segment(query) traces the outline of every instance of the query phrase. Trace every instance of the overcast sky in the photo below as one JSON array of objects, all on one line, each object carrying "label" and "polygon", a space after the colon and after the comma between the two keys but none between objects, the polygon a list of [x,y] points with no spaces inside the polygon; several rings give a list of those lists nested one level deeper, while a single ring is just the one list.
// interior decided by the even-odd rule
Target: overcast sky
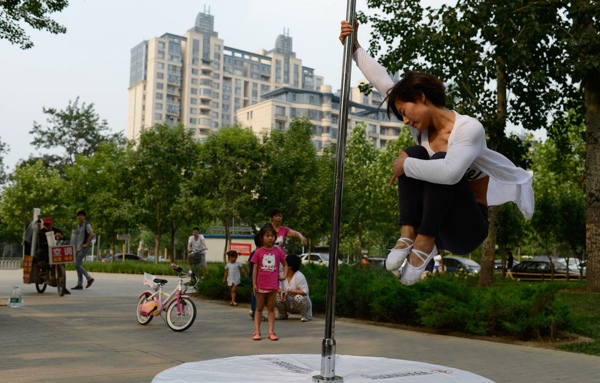
[{"label": "overcast sky", "polygon": [[[148,0],[73,0],[65,11],[51,16],[67,28],[67,34],[55,35],[45,32],[27,30],[35,46],[27,51],[0,39],[0,140],[9,145],[10,151],[3,160],[11,172],[18,161],[36,152],[30,144],[32,137],[29,133],[35,121],[46,126],[46,117],[41,108],[65,109],[69,102],[79,97],[81,102],[93,103],[99,116],[107,121],[113,131],[125,131],[127,122],[130,49],[141,42],[168,33],[181,35],[194,26],[196,15],[206,9],[215,18],[215,29],[225,45],[251,52],[274,48],[276,37],[286,29],[293,40],[293,49],[305,66],[314,68],[317,74],[325,77],[325,82],[335,90],[341,88],[341,72],[343,60],[343,47],[337,39],[340,20],[345,19],[347,2],[340,0],[175,0],[170,1]],[[426,5],[453,4],[455,0],[425,0]],[[359,37],[365,46],[368,41],[369,29],[361,28]],[[356,0],[357,10],[367,11],[366,0]],[[352,77],[353,84],[362,77],[355,67]]]}]

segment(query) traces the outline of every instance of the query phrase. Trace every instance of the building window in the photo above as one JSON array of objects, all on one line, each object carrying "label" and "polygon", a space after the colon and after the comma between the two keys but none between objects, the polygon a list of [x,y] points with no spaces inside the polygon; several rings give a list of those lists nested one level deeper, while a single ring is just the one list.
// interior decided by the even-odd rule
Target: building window
[{"label": "building window", "polygon": [[197,104],[197,100],[196,98],[192,98],[191,97],[190,102],[192,105],[196,105]]},{"label": "building window", "polygon": [[156,88],[157,90],[161,90],[164,89],[164,84],[162,83],[156,83]]},{"label": "building window", "polygon": [[285,107],[281,106],[276,106],[275,112],[275,116],[284,117],[286,116],[286,112]]},{"label": "building window", "polygon": [[155,117],[154,115],[155,120],[162,120],[163,118],[162,119],[162,114],[160,113],[155,113]]},{"label": "building window", "polygon": [[156,99],[158,100],[162,100],[163,98],[163,94],[161,93],[156,93]]},{"label": "building window", "polygon": [[163,106],[163,104],[161,103],[155,103],[155,109],[158,110],[162,110]]},{"label": "building window", "polygon": [[160,72],[157,72],[157,76],[156,74],[157,79],[164,79],[164,73]]},{"label": "building window", "polygon": [[253,111],[249,111],[248,113],[247,111],[247,116],[245,117],[249,120],[253,118]]}]

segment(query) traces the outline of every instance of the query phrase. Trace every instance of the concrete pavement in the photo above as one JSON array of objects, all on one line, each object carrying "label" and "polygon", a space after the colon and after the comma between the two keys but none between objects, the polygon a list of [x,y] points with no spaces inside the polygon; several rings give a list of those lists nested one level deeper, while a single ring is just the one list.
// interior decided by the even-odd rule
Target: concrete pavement
[{"label": "concrete pavement", "polygon": [[[146,326],[139,325],[135,318],[137,297],[145,289],[141,275],[92,273],[96,281],[92,287],[59,298],[55,288],[48,287],[44,294],[37,294],[34,284],[22,284],[22,270],[0,270],[0,341],[0,382],[44,382],[52,383],[109,382],[150,382],[155,375],[166,369],[184,363],[225,357],[264,354],[320,354],[324,331],[324,319],[318,317],[304,324],[298,320],[277,321],[275,329],[280,338],[279,342],[252,341],[253,325],[248,314],[248,304],[232,308],[224,302],[207,301],[195,298],[199,315],[191,328],[182,333],[172,332],[159,316]],[[335,326],[335,337],[338,355],[375,356],[432,363],[469,371],[497,382],[562,382],[568,380],[580,382],[600,382],[600,358],[546,349],[414,332],[338,319]],[[20,286],[26,305],[16,310],[5,305],[13,285]],[[67,287],[74,286],[75,272],[67,272]],[[175,285],[177,278],[167,277],[169,290]],[[267,332],[265,322],[263,334]]]}]

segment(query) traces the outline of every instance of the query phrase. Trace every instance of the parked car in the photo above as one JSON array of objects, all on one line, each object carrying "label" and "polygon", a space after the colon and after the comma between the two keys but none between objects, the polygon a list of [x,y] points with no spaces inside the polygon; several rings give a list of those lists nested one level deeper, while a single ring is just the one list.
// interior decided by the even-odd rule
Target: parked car
[{"label": "parked car", "polygon": [[[300,260],[301,258],[302,264],[306,264],[311,263],[327,266],[329,265],[329,254],[325,253],[306,253],[299,255]],[[338,259],[338,264],[342,264],[342,261]]]},{"label": "parked car", "polygon": [[85,261],[92,262],[98,261],[100,260],[97,255],[86,255],[85,260]]},{"label": "parked car", "polygon": [[445,272],[451,273],[463,270],[469,274],[476,274],[480,272],[481,268],[479,263],[468,258],[461,257],[455,256],[446,256],[442,258]]},{"label": "parked car", "polygon": [[[125,260],[127,260],[142,261],[142,259],[138,256],[134,254],[125,253]],[[115,262],[116,261],[122,261],[123,259],[123,254],[121,253],[116,253],[114,257]],[[102,262],[111,262],[112,260],[112,254],[111,256],[110,254],[105,256],[102,260]]]},{"label": "parked car", "polygon": [[[151,255],[146,258],[145,261],[150,262],[154,262],[155,260],[155,256]],[[167,261],[164,256],[159,256],[159,262],[165,262]]]},{"label": "parked car", "polygon": [[[448,273],[453,273],[457,271],[463,270],[469,274],[476,274],[480,272],[481,267],[479,263],[468,258],[456,256],[444,256],[443,261],[444,271]],[[433,258],[426,267],[426,271],[432,273],[433,271],[434,263]]]},{"label": "parked car", "polygon": [[[551,280],[553,276],[555,279],[566,279],[567,275],[567,268],[554,264],[548,260],[544,261],[529,260],[521,262],[519,265],[513,267],[510,275],[513,279],[521,281],[546,280]],[[580,275],[569,272],[569,277],[576,280]]]},{"label": "parked car", "polygon": [[[579,276],[581,272],[584,276],[586,273],[585,261],[583,261],[577,258],[571,257],[568,260],[568,267],[570,275]],[[549,261],[553,263],[556,268],[563,269],[567,269],[567,258],[563,257],[552,256],[544,255],[537,255],[533,257],[533,261]]]},{"label": "parked car", "polygon": [[[502,269],[502,262],[504,262],[500,259],[495,259],[494,262],[494,269],[498,271],[501,271]],[[513,260],[513,267],[519,264],[519,262],[515,260],[514,262]]]}]

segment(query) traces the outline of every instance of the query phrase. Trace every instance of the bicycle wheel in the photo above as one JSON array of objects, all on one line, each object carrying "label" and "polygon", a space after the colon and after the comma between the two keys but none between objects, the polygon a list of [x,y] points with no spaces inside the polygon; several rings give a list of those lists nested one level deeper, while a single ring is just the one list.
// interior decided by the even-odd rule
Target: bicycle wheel
[{"label": "bicycle wheel", "polygon": [[35,286],[38,293],[44,293],[47,287],[45,280],[43,282],[39,283],[36,281]]},{"label": "bicycle wheel", "polygon": [[38,293],[44,293],[47,287],[46,278],[47,280],[47,272],[45,276],[40,275],[42,272],[41,268],[40,268],[36,265],[34,266],[38,267],[37,272],[35,278],[35,286]]},{"label": "bicycle wheel", "polygon": [[166,311],[166,318],[168,326],[174,331],[178,331],[179,332],[184,331],[190,327],[191,327],[195,320],[196,316],[196,308],[194,303],[188,298],[181,298],[180,301],[182,310],[181,313],[178,313],[177,304],[177,299],[173,300],[169,305]]},{"label": "bicycle wheel", "polygon": [[55,265],[55,273],[58,293],[60,297],[64,296],[66,288],[66,276],[65,265],[63,264],[57,264],[59,265]]},{"label": "bicycle wheel", "polygon": [[152,315],[145,316],[141,314],[141,306],[146,303],[150,301],[152,301],[151,294],[147,293],[145,294],[139,298],[136,308],[136,316],[138,323],[142,325],[146,325],[152,321],[153,317]]}]

